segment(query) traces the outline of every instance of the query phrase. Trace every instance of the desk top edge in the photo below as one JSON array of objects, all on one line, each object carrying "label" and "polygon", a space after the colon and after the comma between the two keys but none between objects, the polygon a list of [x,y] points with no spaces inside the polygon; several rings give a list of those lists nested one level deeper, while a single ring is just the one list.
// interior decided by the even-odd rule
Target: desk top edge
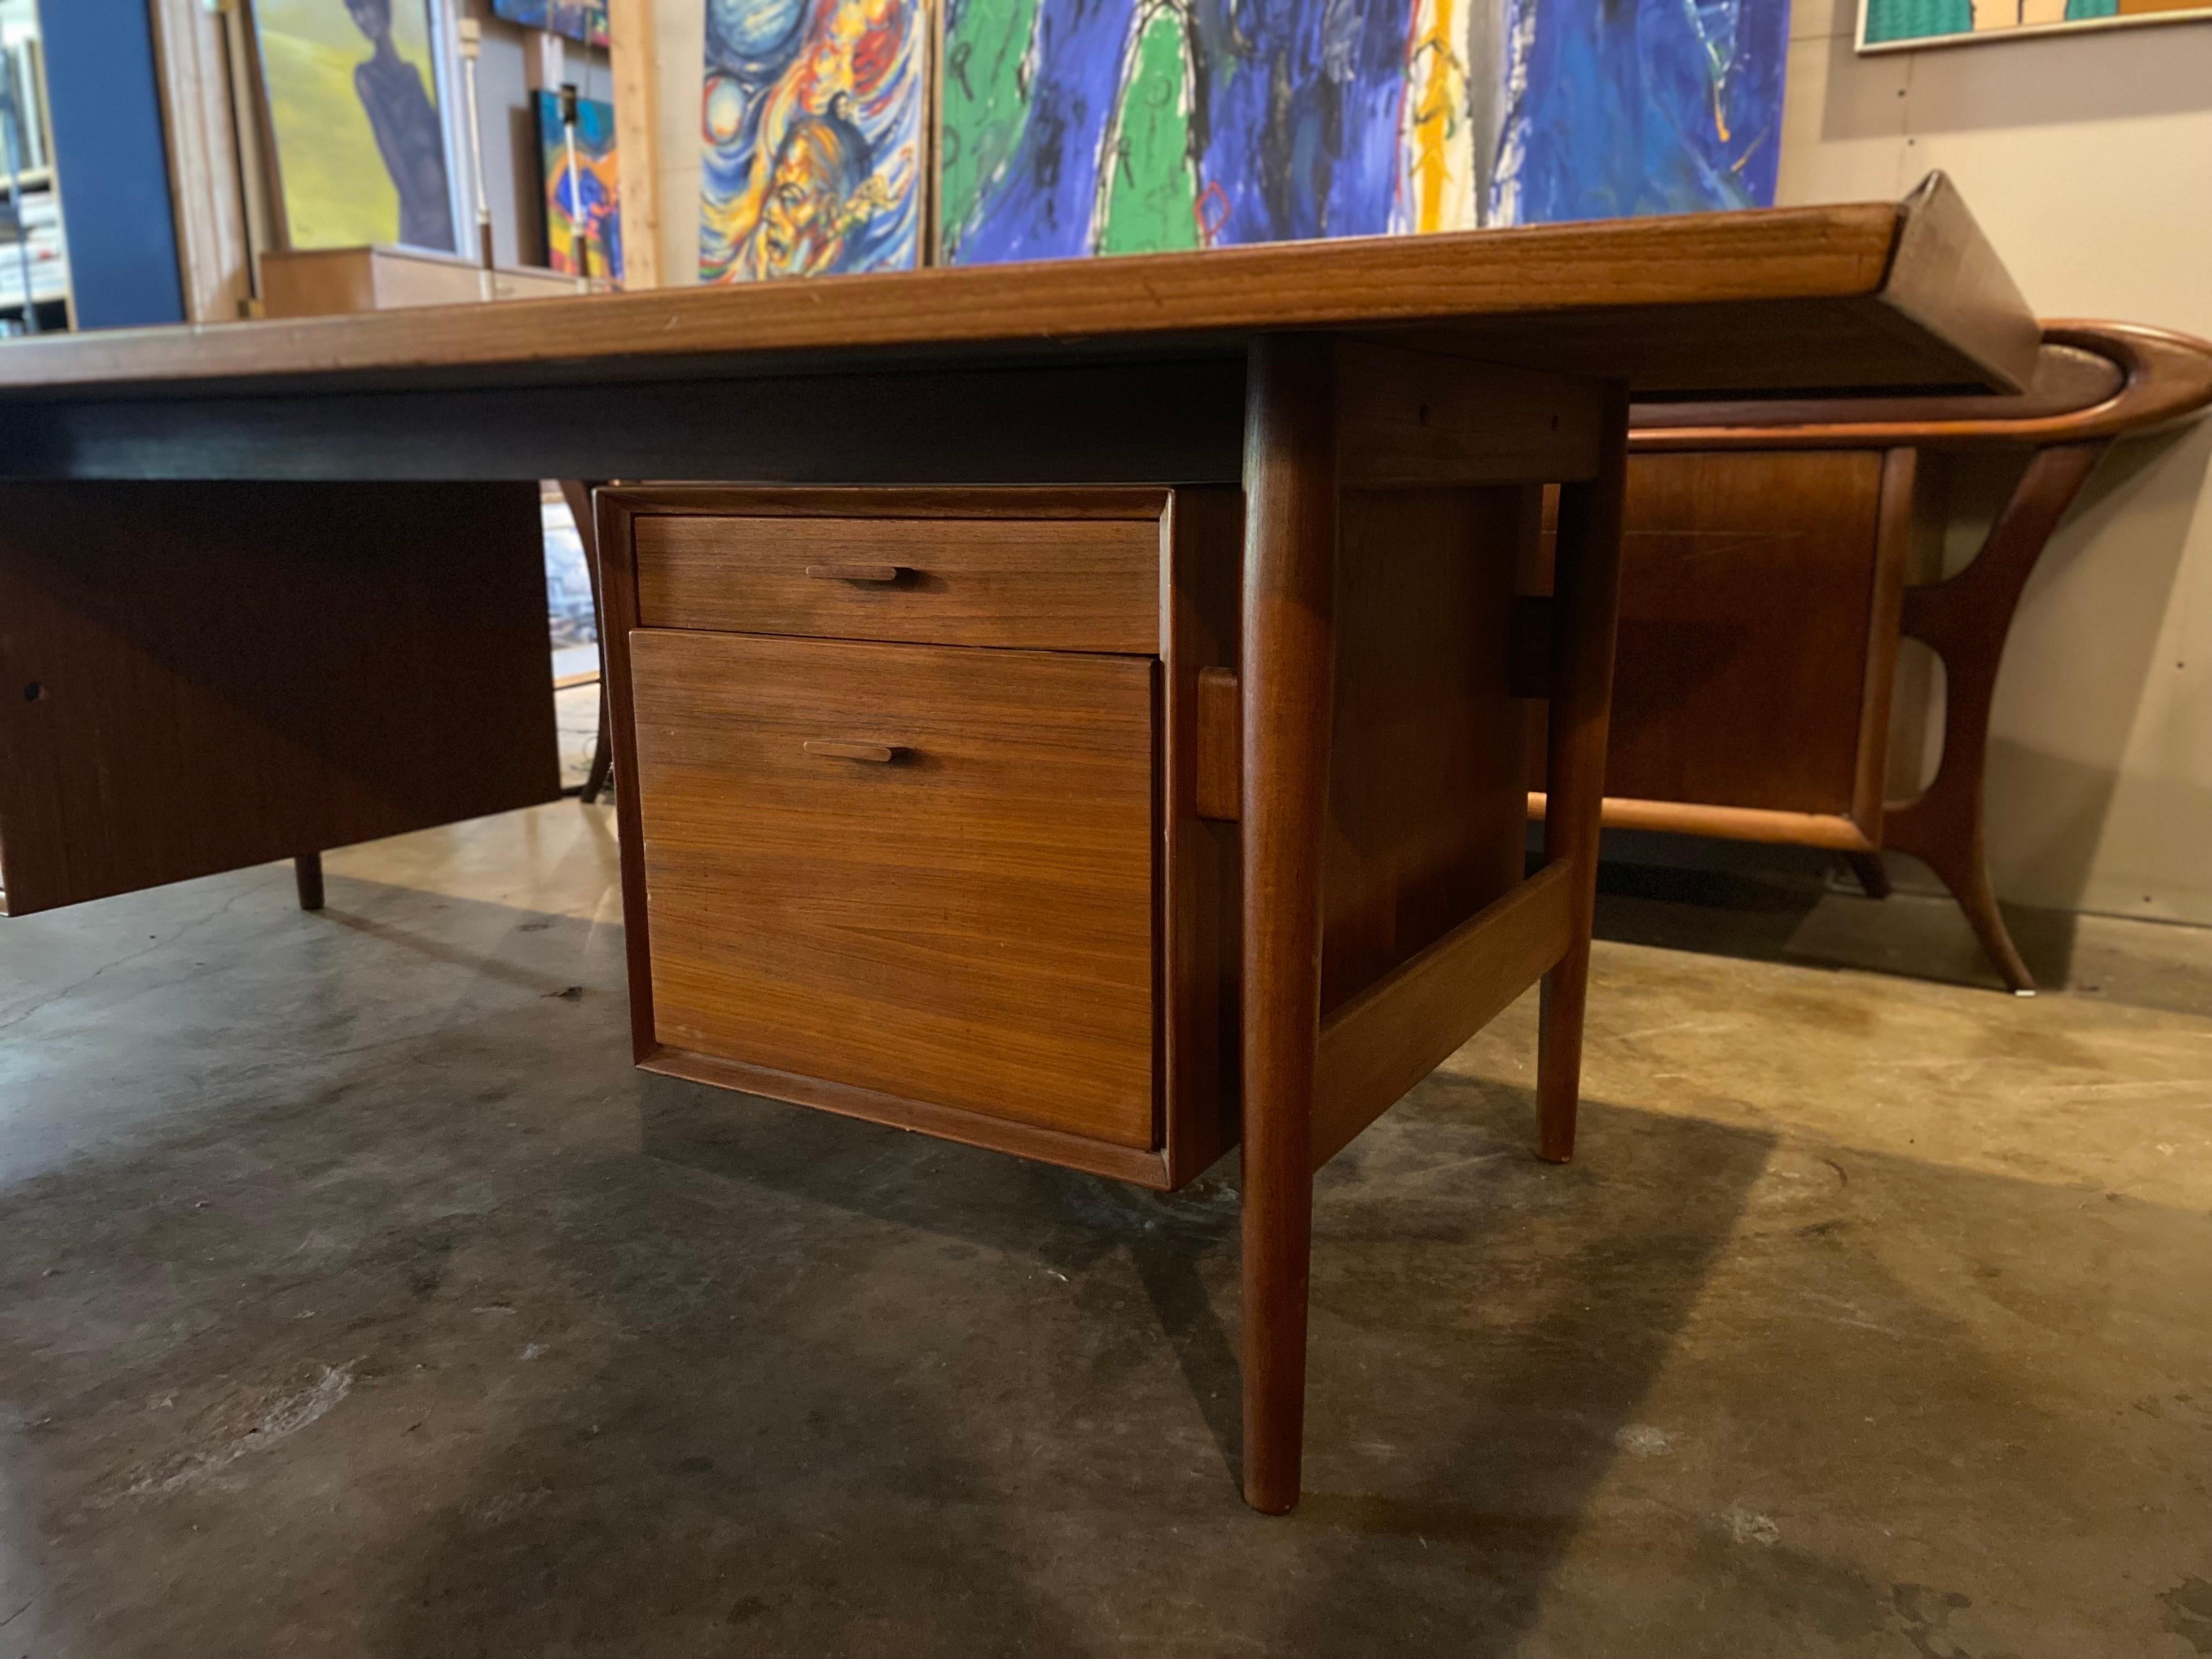
[{"label": "desk top edge", "polygon": [[1969,374],[1997,390],[2021,383],[2034,362],[2034,320],[1954,191],[1937,175],[1902,203],[1858,204],[996,266],[961,267],[714,289],[692,288],[307,319],[94,331],[0,345],[0,398],[12,401],[342,386],[349,380],[450,381],[475,373],[557,381],[633,364],[643,376],[678,360],[742,374],[782,356],[823,353],[862,368],[919,351],[1044,349],[1232,339],[1273,330],[1333,328],[1358,332],[1602,313],[1664,313],[1675,307],[1789,306],[1870,307],[1873,325],[1923,350],[1932,380]]}]

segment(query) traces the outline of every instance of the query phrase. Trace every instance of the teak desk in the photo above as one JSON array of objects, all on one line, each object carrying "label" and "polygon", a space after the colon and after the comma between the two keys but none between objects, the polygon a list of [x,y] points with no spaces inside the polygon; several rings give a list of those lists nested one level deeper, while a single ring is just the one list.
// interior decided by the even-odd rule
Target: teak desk
[{"label": "teak desk", "polygon": [[[970,726],[1053,759],[1112,753],[1109,783],[1066,774],[1102,804],[1051,821],[1097,826],[1085,879],[1145,908],[1133,947],[1124,913],[1085,910],[1099,956],[1218,991],[1221,1100],[1210,1121],[1109,1100],[1086,1135],[1015,1121],[1034,1102],[910,1100],[795,1083],[788,1092],[1167,1186],[1235,1139],[1243,1153],[1244,1491],[1267,1512],[1298,1497],[1313,1171],[1505,1004],[1540,978],[1545,988],[1539,1076],[1541,1152],[1564,1158],[1572,1144],[1613,638],[1628,396],[2014,389],[2035,358],[2037,329],[1963,205],[1939,179],[1901,204],[1136,258],[46,339],[0,347],[0,869],[18,909],[73,902],[550,798],[556,793],[534,530],[535,480],[696,479],[779,488],[708,509],[797,510],[791,487],[901,488],[885,510],[918,525],[990,486],[1032,486],[1051,499],[1035,516],[1064,523],[1152,515],[1160,563],[1115,567],[1159,599],[1074,624],[1016,694],[960,678],[996,642],[988,598],[919,653],[862,676],[882,696],[934,685]],[[651,640],[652,718],[643,784],[621,779],[627,811],[680,775],[700,699],[672,696],[742,662],[750,685],[818,706],[791,627],[779,641],[691,631],[717,603]],[[1150,988],[1097,1024],[1151,1056],[1127,1069],[1170,1100],[1189,1045],[1208,1041]],[[1516,695],[1548,696],[1550,807],[1543,869],[1521,880],[1519,827],[1526,785]],[[1562,485],[1555,594],[1517,600],[1510,577],[1534,545],[1541,484]],[[1193,912],[1177,895],[1213,848],[1223,959],[1169,933]],[[807,728],[820,767],[880,762],[898,745],[878,730]],[[627,897],[683,921],[644,881],[651,847],[623,844]],[[654,510],[610,491],[602,528]],[[794,813],[830,775],[789,771]],[[640,1048],[684,1071],[641,1016]],[[1340,904],[1334,872],[1352,870],[1359,903]]]}]

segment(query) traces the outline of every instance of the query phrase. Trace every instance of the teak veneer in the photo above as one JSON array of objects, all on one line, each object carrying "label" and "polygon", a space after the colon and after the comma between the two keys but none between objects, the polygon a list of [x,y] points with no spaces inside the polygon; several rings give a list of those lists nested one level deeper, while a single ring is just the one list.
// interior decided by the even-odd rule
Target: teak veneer
[{"label": "teak veneer", "polygon": [[[264,766],[273,788],[362,763],[344,744],[272,744],[286,684],[337,691],[439,643],[453,695],[392,730],[414,816],[503,805],[471,762],[510,690],[495,598],[524,567],[457,503],[451,532],[289,586],[325,544],[270,508],[271,480],[339,484],[368,547],[421,506],[408,481],[648,478],[749,481],[723,490],[603,492],[599,521],[636,1049],[648,1066],[1166,1187],[1242,1151],[1245,1495],[1272,1512],[1298,1497],[1313,1171],[1484,1019],[1541,979],[1540,1149],[1571,1146],[1617,593],[1627,398],[2017,390],[2035,366],[2035,324],[1955,194],[1937,179],[1903,203],[908,274],[0,344],[0,585],[39,598],[0,618],[0,676],[28,683],[54,651],[75,653],[44,701],[0,695],[0,842],[108,833],[130,804],[76,790],[30,758],[67,733],[82,776],[122,775],[167,743],[180,765]],[[228,511],[265,530],[228,591],[82,586],[75,524],[140,489],[151,557],[190,555]],[[216,796],[200,808],[224,833],[187,849],[149,824],[110,875],[59,874],[40,902],[63,902],[272,850]],[[245,707],[181,727],[167,720],[272,635],[288,640]],[[1528,698],[1552,710],[1544,863],[1523,876]],[[1560,487],[1557,594],[1528,603],[1545,485]],[[376,594],[390,641],[324,635],[325,614]],[[321,845],[405,814],[348,811],[285,823]],[[172,537],[155,510],[173,498],[202,528]]]}]

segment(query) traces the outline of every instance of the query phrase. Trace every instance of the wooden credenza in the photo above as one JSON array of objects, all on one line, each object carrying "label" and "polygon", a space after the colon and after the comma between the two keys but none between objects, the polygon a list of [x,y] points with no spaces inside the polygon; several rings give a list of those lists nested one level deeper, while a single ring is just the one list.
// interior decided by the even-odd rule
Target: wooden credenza
[{"label": "wooden credenza", "polygon": [[[2166,331],[2109,322],[2046,324],[2033,383],[2007,396],[1638,405],[1631,431],[1614,708],[1606,775],[1606,825],[1823,848],[1844,855],[1873,896],[1889,891],[1881,854],[1900,851],[1922,860],[1953,892],[2005,984],[2021,994],[2035,988],[2000,913],[1984,858],[1984,772],[1992,697],[2007,634],[2021,591],[2051,535],[2112,443],[2200,415],[2212,402],[2212,344]],[[1942,664],[1940,753],[1930,777],[1893,762],[1918,746],[1893,743],[1893,705],[1902,640],[1929,646]],[[1971,562],[1947,575],[1943,560],[1954,457],[2010,456],[2017,475]],[[1924,714],[1927,688],[1917,684],[1905,708]]]}]

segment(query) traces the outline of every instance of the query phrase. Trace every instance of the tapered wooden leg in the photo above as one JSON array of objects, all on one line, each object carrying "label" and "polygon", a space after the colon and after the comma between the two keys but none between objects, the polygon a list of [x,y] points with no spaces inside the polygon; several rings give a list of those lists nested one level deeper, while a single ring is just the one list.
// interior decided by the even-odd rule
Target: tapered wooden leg
[{"label": "tapered wooden leg", "polygon": [[[594,613],[595,633],[603,629],[604,607],[595,514],[592,493],[596,485],[586,480],[562,480],[560,485],[579,537],[584,556]],[[610,705],[605,667],[605,652],[602,643],[598,723],[593,752],[585,781],[576,793],[580,799],[587,804],[597,803],[611,782],[612,763],[610,725]]]},{"label": "tapered wooden leg", "polygon": [[1255,343],[1249,356],[1244,471],[1247,501],[1242,637],[1243,886],[1242,960],[1243,1139],[1243,1450],[1246,1501],[1261,1512],[1283,1513],[1297,1504],[1300,1486],[1311,1220],[1311,1121],[1320,994],[1322,842],[1328,786],[1334,664],[1333,626],[1339,514],[1334,342],[1322,337],[1282,337]]},{"label": "tapered wooden leg", "polygon": [[1893,889],[1880,854],[1874,853],[1845,853],[1842,856],[1867,896],[1878,900],[1888,897]]},{"label": "tapered wooden leg", "polygon": [[301,908],[311,912],[322,910],[325,904],[324,874],[320,853],[311,853],[296,856],[294,861],[298,903]]},{"label": "tapered wooden leg", "polygon": [[1571,941],[1565,954],[1542,981],[1538,1066],[1539,1152],[1547,1160],[1563,1163],[1571,1156],[1575,1139],[1618,611],[1627,416],[1626,387],[1616,387],[1607,401],[1598,468],[1593,479],[1562,486],[1559,507],[1544,854],[1547,865],[1565,862],[1571,866]]},{"label": "tapered wooden leg", "polygon": [[1943,746],[1936,775],[1919,797],[1887,811],[1884,845],[1919,858],[1950,888],[1999,974],[2015,994],[2033,994],[2036,983],[2009,936],[1990,880],[1985,852],[1984,786],[1990,714],[2002,650],[2021,593],[2044,547],[2112,442],[2111,439],[2046,447],[2035,453],[1971,564],[1942,582],[1906,589],[1902,629],[1937,651],[1946,669]]}]

